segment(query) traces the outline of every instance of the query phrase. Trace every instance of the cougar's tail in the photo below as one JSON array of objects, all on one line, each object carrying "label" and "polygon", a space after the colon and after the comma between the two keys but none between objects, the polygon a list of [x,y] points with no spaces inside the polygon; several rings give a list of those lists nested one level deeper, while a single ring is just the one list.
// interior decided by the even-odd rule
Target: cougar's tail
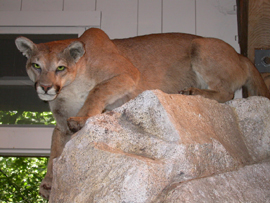
[{"label": "cougar's tail", "polygon": [[261,75],[268,89],[270,90],[270,73],[268,72],[264,73],[261,73]]},{"label": "cougar's tail", "polygon": [[245,98],[249,96],[263,96],[268,98],[269,100],[270,98],[270,93],[260,73],[248,58],[242,56],[241,59],[241,60],[245,65],[246,66],[248,71],[248,75],[247,80],[243,87],[243,97]]}]

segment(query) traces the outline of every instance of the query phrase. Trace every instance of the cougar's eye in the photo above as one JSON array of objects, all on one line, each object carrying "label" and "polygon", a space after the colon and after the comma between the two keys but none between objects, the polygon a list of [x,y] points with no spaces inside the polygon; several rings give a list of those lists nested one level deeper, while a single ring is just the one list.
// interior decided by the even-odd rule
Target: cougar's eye
[{"label": "cougar's eye", "polygon": [[36,69],[40,69],[41,68],[39,64],[33,63],[32,62],[32,67]]},{"label": "cougar's eye", "polygon": [[58,66],[57,69],[57,71],[62,71],[66,69],[66,67],[64,66]]}]

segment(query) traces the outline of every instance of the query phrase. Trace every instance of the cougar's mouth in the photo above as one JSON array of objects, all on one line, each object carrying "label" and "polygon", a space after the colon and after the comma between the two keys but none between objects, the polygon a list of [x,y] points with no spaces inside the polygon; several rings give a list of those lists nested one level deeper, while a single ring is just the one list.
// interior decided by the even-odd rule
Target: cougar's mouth
[{"label": "cougar's mouth", "polygon": [[53,94],[46,94],[38,93],[39,98],[44,101],[50,101],[54,100],[57,96],[57,94],[51,95]]},{"label": "cougar's mouth", "polygon": [[36,90],[38,95],[41,100],[46,101],[50,101],[54,100],[57,96],[58,95],[58,91],[53,87],[52,87],[49,89],[45,89],[40,86],[36,86]]}]

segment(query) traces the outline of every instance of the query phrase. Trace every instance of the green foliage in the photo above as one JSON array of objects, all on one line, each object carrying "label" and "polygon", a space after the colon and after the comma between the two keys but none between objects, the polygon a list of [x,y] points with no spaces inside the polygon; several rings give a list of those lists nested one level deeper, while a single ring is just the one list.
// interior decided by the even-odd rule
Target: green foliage
[{"label": "green foliage", "polygon": [[35,203],[48,202],[42,199],[38,194],[39,190],[39,186],[46,173],[46,166],[49,158],[41,157],[36,158],[22,157],[0,157],[0,203],[8,203],[12,202],[21,203],[19,202],[26,203]]},{"label": "green foliage", "polygon": [[[39,195],[39,186],[46,173],[48,158],[42,157],[35,158],[25,157],[0,157],[0,203],[38,203],[47,202],[47,200],[42,199]],[[51,112],[38,112],[16,111],[0,111],[0,124],[37,124],[48,125],[56,123]]]},{"label": "green foliage", "polygon": [[20,111],[0,111],[0,124],[41,124],[48,125],[52,124],[55,125],[56,123],[52,114],[52,112],[38,112]]}]

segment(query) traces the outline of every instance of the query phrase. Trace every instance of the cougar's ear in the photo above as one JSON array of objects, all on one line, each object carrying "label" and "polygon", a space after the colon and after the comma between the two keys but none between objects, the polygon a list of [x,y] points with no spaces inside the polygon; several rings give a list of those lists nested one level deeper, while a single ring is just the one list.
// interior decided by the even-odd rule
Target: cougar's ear
[{"label": "cougar's ear", "polygon": [[71,56],[75,63],[84,55],[85,51],[83,43],[79,41],[75,41],[71,43],[64,51],[64,53],[66,53],[67,55],[67,53]]},{"label": "cougar's ear", "polygon": [[17,39],[16,37],[15,43],[19,51],[23,53],[22,54],[28,58],[31,56],[34,50],[35,48],[36,50],[36,45],[30,40],[28,38],[22,37],[18,37]]}]

